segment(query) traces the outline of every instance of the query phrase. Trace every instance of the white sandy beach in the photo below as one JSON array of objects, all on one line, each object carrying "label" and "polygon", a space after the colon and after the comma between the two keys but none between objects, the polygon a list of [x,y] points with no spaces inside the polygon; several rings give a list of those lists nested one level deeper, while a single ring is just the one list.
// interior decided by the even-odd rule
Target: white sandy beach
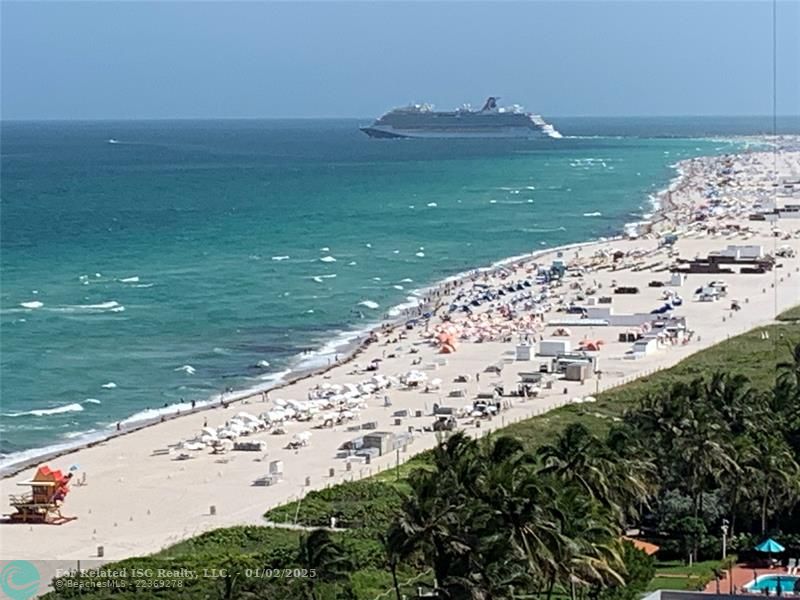
[{"label": "white sandy beach", "polygon": [[[672,248],[680,258],[691,259],[737,244],[761,246],[769,255],[788,245],[796,256],[777,258],[780,267],[762,274],[690,274],[681,286],[649,287],[649,282],[670,280],[668,267],[674,258],[655,233],[632,239],[591,242],[561,252],[557,250],[461,282],[449,295],[479,293],[474,284],[497,286],[531,279],[537,274],[531,263],[547,267],[557,258],[574,267],[558,286],[551,286],[543,319],[530,319],[532,299],[519,300],[511,319],[500,316],[506,297],[474,307],[471,327],[464,312],[451,313],[458,339],[454,354],[441,354],[429,336],[441,326],[448,300],[428,325],[384,333],[353,360],[269,394],[267,402],[259,395],[247,400],[177,418],[52,459],[47,464],[63,470],[79,464],[77,480],[85,473],[86,485],[73,485],[61,512],[78,518],[63,525],[1,525],[2,554],[19,559],[96,559],[98,546],[104,546],[106,561],[154,552],[204,530],[230,525],[262,523],[264,511],[318,488],[394,466],[396,454],[380,457],[368,465],[353,462],[350,472],[336,454],[340,444],[360,435],[346,429],[356,423],[377,421],[377,431],[407,432],[413,426],[414,438],[402,460],[435,444],[435,434],[421,430],[433,423],[432,404],[461,407],[472,403],[479,389],[498,383],[516,390],[520,372],[538,371],[538,357],[529,362],[512,360],[521,334],[549,338],[556,327],[548,322],[578,316],[555,310],[583,296],[611,296],[614,314],[647,313],[662,305],[664,290],[676,291],[684,300],[674,311],[694,333],[688,343],[669,346],[635,359],[627,354],[632,344],[616,340],[631,327],[567,325],[573,349],[583,340],[604,340],[597,357],[602,376],[582,383],[558,381],[534,398],[503,398],[511,407],[478,428],[468,419],[459,419],[459,425],[477,434],[615,386],[653,370],[669,367],[695,352],[754,327],[770,323],[777,313],[800,302],[800,218],[782,218],[775,222],[748,220],[755,202],[774,197],[772,182],[787,179],[800,180],[800,151],[782,151],[776,162],[773,153],[741,154],[726,165],[722,158],[698,159],[683,167],[684,177],[674,184],[660,234],[672,231],[679,237]],[[390,388],[369,396],[356,421],[329,428],[314,428],[319,422],[286,421],[286,434],[254,433],[244,439],[266,441],[267,453],[234,451],[220,456],[203,449],[189,460],[175,460],[179,451],[153,453],[197,436],[205,422],[216,428],[242,411],[258,415],[272,408],[276,399],[305,400],[315,386],[364,382],[374,374],[362,371],[374,359],[382,359],[378,373],[395,377],[416,368],[442,381],[440,390]],[[10,512],[9,495],[25,491],[16,484],[34,476],[33,467],[0,481],[3,514]],[[727,296],[715,302],[696,302],[694,291],[713,280],[727,284]],[[253,486],[254,479],[266,474],[270,460],[283,460],[284,480],[272,486]],[[293,434],[311,430],[310,444],[298,450],[285,449]],[[705,209],[699,221],[697,208],[709,202],[705,193],[713,187],[720,202]],[[424,416],[403,418],[396,426],[393,412],[422,410]],[[637,294],[613,294],[614,284],[639,287]],[[500,375],[483,372],[487,366],[508,359]],[[448,398],[448,392],[458,387],[468,390],[465,398]],[[800,204],[800,192],[792,198],[779,198],[779,203]],[[458,375],[470,375],[468,384],[453,383]],[[731,311],[731,300],[737,300],[742,310]],[[614,252],[624,253],[611,269]],[[499,339],[475,342],[478,335]],[[538,293],[542,285],[523,290]],[[383,406],[387,395],[392,406]]]}]

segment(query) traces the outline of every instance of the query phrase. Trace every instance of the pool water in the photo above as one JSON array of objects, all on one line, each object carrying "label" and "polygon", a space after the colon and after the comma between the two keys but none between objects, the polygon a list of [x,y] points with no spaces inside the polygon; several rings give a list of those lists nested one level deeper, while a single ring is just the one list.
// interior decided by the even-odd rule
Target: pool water
[{"label": "pool water", "polygon": [[[766,590],[771,594],[776,594],[780,583],[781,593],[797,594],[800,593],[800,576],[786,575],[767,575],[765,576],[760,576],[755,580],[744,586],[748,591],[762,593]],[[798,585],[797,591],[795,591],[795,585]]]}]

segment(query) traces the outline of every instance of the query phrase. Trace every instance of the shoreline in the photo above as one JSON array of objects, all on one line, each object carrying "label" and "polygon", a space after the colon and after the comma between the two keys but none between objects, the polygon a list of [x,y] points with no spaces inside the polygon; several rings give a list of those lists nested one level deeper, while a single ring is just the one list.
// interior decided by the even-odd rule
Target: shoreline
[{"label": "shoreline", "polygon": [[[192,415],[227,407],[283,389],[310,378],[324,375],[332,369],[352,362],[369,347],[372,334],[392,331],[415,316],[401,314],[393,319],[384,320],[365,329],[352,339],[334,347],[343,358],[325,365],[290,370],[273,383],[219,394],[215,397],[196,402],[194,409],[190,404],[173,405],[153,410],[157,412],[180,406],[189,406],[189,408],[175,408],[175,413],[162,413],[149,419],[138,419],[130,425],[118,430],[110,428],[89,440],[81,440],[79,435],[73,444],[65,442],[49,452],[46,448],[26,450],[19,453],[42,451],[37,454],[12,462],[4,463],[0,461],[0,479],[10,478],[29,468],[84,449],[95,447],[111,440],[129,435],[139,431]],[[571,243],[537,250],[527,255],[517,255],[496,261],[485,267],[479,267],[450,276],[430,286],[424,287],[421,291],[431,292],[444,290],[448,285],[460,284],[479,275],[495,273],[499,270],[530,261],[547,254],[580,248],[597,243],[599,239]],[[623,239],[624,235],[602,238],[603,242]],[[119,421],[121,425],[146,409]],[[422,297],[417,309],[427,305]]]},{"label": "shoreline", "polygon": [[[630,221],[622,224],[617,235],[568,243],[557,246],[541,248],[528,253],[502,258],[484,266],[479,266],[446,277],[428,286],[413,290],[410,294],[420,298],[416,306],[403,309],[394,317],[390,312],[409,302],[402,302],[390,308],[380,321],[354,331],[338,345],[334,345],[336,338],[322,344],[320,349],[330,345],[332,352],[320,353],[320,357],[341,356],[339,361],[328,360],[328,365],[302,367],[302,354],[294,357],[300,359],[297,365],[275,373],[280,377],[270,383],[221,393],[206,399],[139,411],[117,421],[123,429],[115,429],[111,424],[103,431],[77,433],[74,442],[67,441],[47,447],[22,450],[16,454],[31,454],[13,461],[13,454],[0,459],[0,479],[9,478],[31,467],[138,431],[201,412],[208,412],[277,391],[312,377],[323,376],[333,368],[350,363],[369,347],[370,340],[377,333],[397,328],[409,320],[420,316],[431,307],[433,293],[440,293],[452,286],[457,286],[480,275],[494,274],[503,269],[516,267],[548,254],[578,249],[595,244],[624,240],[629,226],[650,223],[649,232],[665,224],[671,226],[670,213],[680,211],[680,206],[671,203],[671,193],[680,192],[693,173],[682,167],[696,160],[714,158],[724,154],[701,155],[668,165],[675,173],[664,186],[651,195],[652,212],[642,211],[642,221]],[[745,138],[732,137],[720,140],[737,146],[736,155],[753,151]],[[153,417],[131,420],[147,411],[156,413]],[[418,311],[416,315],[408,313]]]},{"label": "shoreline", "polygon": [[[456,428],[473,437],[565,405],[594,401],[596,394],[673,365],[736,334],[773,323],[776,313],[799,303],[796,281],[800,274],[800,220],[781,220],[780,242],[770,221],[748,219],[763,195],[774,189],[773,164],[788,181],[800,180],[800,144],[778,155],[763,152],[693,159],[689,185],[663,206],[673,219],[654,226],[664,230],[632,239],[584,241],[506,259],[501,263],[464,273],[444,284],[444,292],[428,294],[441,309],[427,321],[400,326],[402,318],[378,326],[375,344],[356,343],[344,360],[299,374],[269,398],[245,391],[230,396],[229,407],[182,415],[62,455],[49,466],[79,474],[63,510],[76,519],[61,527],[9,527],[2,532],[19,559],[51,559],[53,546],[63,560],[116,560],[150,554],[208,530],[237,525],[260,525],[269,509],[302,499],[309,491],[373,475],[435,446],[438,438],[433,426],[439,413],[456,415]],[[700,270],[686,278],[670,276],[670,267],[734,246],[767,253],[782,243],[796,253],[781,253],[779,267],[755,271]],[[262,425],[242,438],[242,448],[219,451],[212,439],[226,437],[244,415],[261,415]],[[0,479],[5,513],[15,512],[8,498],[34,475],[34,467]],[[560,360],[595,363],[594,369],[568,375],[553,362],[552,345],[562,347]],[[352,445],[369,437],[394,444],[354,455]],[[728,297],[715,302],[702,300],[710,280],[727,288]],[[475,408],[488,397],[495,398],[497,415],[488,415]],[[661,316],[667,297],[684,299],[668,317]],[[522,385],[540,373],[531,393]]]}]

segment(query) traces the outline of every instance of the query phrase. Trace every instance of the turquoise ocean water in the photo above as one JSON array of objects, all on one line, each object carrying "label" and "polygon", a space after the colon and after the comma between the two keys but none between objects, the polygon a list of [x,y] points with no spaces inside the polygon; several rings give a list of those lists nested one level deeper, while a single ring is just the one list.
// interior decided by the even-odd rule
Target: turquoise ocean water
[{"label": "turquoise ocean water", "polygon": [[416,301],[414,291],[459,272],[546,247],[619,233],[623,224],[652,209],[648,197],[675,175],[670,165],[688,156],[729,151],[733,145],[707,136],[754,133],[753,124],[732,129],[730,123],[567,119],[555,124],[569,137],[555,141],[371,140],[359,132],[355,120],[2,123],[2,147],[0,341],[0,451],[5,457],[102,433],[118,421],[183,400],[203,401],[227,388],[243,389],[275,381],[290,369],[326,363],[339,341]]}]

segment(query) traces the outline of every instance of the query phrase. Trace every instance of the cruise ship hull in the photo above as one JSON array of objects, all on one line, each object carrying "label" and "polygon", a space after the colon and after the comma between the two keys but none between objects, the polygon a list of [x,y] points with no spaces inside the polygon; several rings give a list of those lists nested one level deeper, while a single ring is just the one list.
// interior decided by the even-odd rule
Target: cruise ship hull
[{"label": "cruise ship hull", "polygon": [[526,127],[517,127],[463,130],[459,131],[455,130],[417,129],[402,129],[374,126],[360,127],[362,132],[373,138],[411,138],[444,139],[475,138],[483,139],[488,138],[521,138],[525,139],[546,138],[550,136],[540,130]]}]

